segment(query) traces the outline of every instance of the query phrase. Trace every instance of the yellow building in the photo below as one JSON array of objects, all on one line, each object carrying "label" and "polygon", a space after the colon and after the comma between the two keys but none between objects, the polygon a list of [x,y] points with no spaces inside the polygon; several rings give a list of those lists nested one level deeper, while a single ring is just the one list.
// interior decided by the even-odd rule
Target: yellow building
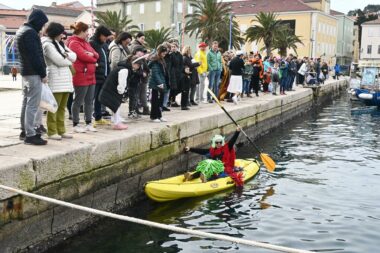
[{"label": "yellow building", "polygon": [[[330,0],[260,0],[250,1],[245,1],[231,2],[232,7],[232,11],[243,33],[251,26],[255,24],[252,21],[257,13],[262,12],[266,13],[273,12],[278,15],[278,19],[280,19],[294,30],[295,35],[300,36],[304,45],[299,45],[297,51],[299,57],[306,56],[316,58],[320,57],[331,64],[335,63],[336,52],[338,19],[330,14]],[[245,48],[248,51],[257,51],[264,47],[263,43],[258,44],[254,43],[246,43]],[[289,53],[295,53],[290,50]]]}]

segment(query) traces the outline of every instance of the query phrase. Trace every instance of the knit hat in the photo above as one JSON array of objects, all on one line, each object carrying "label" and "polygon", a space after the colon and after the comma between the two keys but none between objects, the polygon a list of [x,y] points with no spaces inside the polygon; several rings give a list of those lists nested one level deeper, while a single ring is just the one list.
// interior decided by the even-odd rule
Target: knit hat
[{"label": "knit hat", "polygon": [[205,42],[200,42],[198,46],[200,48],[204,48],[208,46]]}]

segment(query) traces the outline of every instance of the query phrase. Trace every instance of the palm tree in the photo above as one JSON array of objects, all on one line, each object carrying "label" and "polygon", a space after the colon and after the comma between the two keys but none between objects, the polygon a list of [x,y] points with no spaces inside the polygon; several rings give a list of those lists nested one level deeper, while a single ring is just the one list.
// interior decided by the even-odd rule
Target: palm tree
[{"label": "palm tree", "polygon": [[170,28],[166,28],[162,27],[161,29],[157,30],[149,30],[145,32],[144,31],[145,37],[145,41],[147,45],[150,49],[155,49],[159,45],[166,41],[170,40],[172,37]]},{"label": "palm tree", "polygon": [[213,41],[218,41],[226,49],[229,43],[230,23],[230,16],[232,20],[232,31],[233,45],[238,48],[240,48],[240,43],[244,42],[240,36],[240,32],[238,24],[234,19],[234,16],[230,14],[230,4],[228,3],[219,2],[216,0],[201,0],[191,3],[194,13],[186,15],[187,22],[184,29],[190,36],[194,35],[209,44]]},{"label": "palm tree", "polygon": [[129,31],[133,29],[137,29],[139,28],[135,25],[130,25],[133,21],[126,16],[122,17],[121,11],[118,12],[114,11],[108,11],[104,12],[99,12],[95,15],[97,16],[96,22],[107,27],[108,28],[112,30],[116,33],[116,36],[123,31]]},{"label": "palm tree", "polygon": [[251,21],[259,23],[253,26],[252,26],[247,29],[246,34],[247,41],[255,41],[258,43],[263,40],[267,55],[269,56],[273,48],[273,43],[274,45],[275,38],[279,31],[283,28],[280,20],[277,19],[278,16],[273,13],[265,13],[261,12],[256,15],[254,20]]},{"label": "palm tree", "polygon": [[285,28],[278,32],[275,38],[275,40],[273,46],[274,48],[279,50],[279,54],[282,56],[286,56],[287,54],[287,50],[288,48],[293,49],[293,50],[297,55],[297,44],[301,44],[304,45],[302,41],[300,36],[293,34],[293,30],[292,30],[287,27],[285,27]]}]

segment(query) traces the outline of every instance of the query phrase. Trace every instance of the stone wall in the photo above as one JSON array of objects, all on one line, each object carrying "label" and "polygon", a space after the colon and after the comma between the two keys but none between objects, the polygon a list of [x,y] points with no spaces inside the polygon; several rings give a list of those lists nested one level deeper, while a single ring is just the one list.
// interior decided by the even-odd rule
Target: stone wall
[{"label": "stone wall", "polygon": [[[183,154],[182,150],[186,146],[204,146],[209,144],[210,136],[217,133],[231,134],[236,128],[221,110],[210,110],[209,112],[186,118],[179,122],[141,131],[125,134],[119,132],[97,133],[97,138],[88,142],[74,141],[53,148],[47,153],[35,147],[25,146],[12,146],[1,152],[0,156],[7,156],[6,161],[0,165],[0,183],[42,195],[102,210],[117,212],[144,198],[143,188],[146,181],[174,176],[194,166],[201,158],[194,154]],[[40,201],[19,196],[8,192],[0,191],[0,252],[42,252],[84,229],[97,220],[93,215]],[[310,109],[313,104],[322,100],[326,97],[339,94],[347,85],[345,80],[324,85],[320,88],[303,89],[285,96],[270,96],[270,99],[242,106],[229,110],[231,114],[246,131],[251,136],[256,138],[288,120]],[[240,136],[239,142],[246,140]]]}]

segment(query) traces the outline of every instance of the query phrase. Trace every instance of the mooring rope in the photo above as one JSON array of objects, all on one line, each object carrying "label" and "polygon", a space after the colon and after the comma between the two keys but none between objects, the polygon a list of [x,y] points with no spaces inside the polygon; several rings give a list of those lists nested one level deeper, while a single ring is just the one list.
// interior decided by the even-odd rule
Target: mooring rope
[{"label": "mooring rope", "polygon": [[31,193],[3,185],[0,184],[0,188],[26,196],[37,199],[78,210],[115,219],[126,221],[143,225],[167,230],[184,234],[188,234],[196,236],[205,238],[209,238],[218,240],[222,240],[245,245],[258,247],[281,252],[294,253],[313,253],[310,251],[297,249],[269,244],[260,242],[237,238],[229,236],[205,232],[163,224],[155,222],[145,220],[117,214],[96,209],[82,206],[51,198]]}]

